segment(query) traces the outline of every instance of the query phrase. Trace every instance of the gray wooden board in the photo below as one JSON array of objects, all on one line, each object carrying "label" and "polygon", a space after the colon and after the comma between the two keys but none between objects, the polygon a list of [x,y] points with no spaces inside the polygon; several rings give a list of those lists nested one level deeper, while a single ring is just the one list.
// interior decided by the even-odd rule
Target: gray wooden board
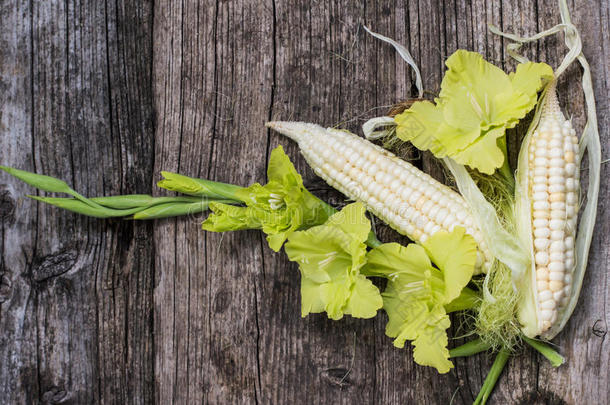
[{"label": "gray wooden board", "polygon": [[[459,47],[474,50],[508,70],[514,67],[504,50],[506,42],[486,31],[488,21],[508,31],[531,34],[560,22],[555,1],[434,0],[358,2],[286,0],[246,1],[19,1],[0,1],[0,163],[65,179],[77,190],[89,196],[134,193],[164,193],[155,187],[161,169],[243,185],[263,180],[270,150],[281,143],[314,193],[338,205],[344,198],[315,177],[292,142],[263,128],[268,119],[309,121],[356,131],[367,118],[384,114],[391,104],[414,95],[414,75],[389,47],[364,34],[362,23],[407,45],[420,65],[426,90],[434,94],[439,89],[444,59]],[[0,403],[6,404],[293,403],[457,404],[473,402],[493,359],[485,354],[455,361],[455,368],[445,376],[413,363],[410,348],[396,349],[384,334],[385,314],[371,320],[344,319],[334,323],[321,314],[300,318],[299,278],[296,266],[268,248],[263,235],[256,230],[222,235],[200,231],[203,215],[145,223],[85,218],[25,199],[32,189],[4,175],[0,176]],[[608,403],[609,385],[608,312],[609,210],[608,164],[603,165],[597,226],[580,302],[567,327],[554,341],[569,362],[556,370],[528,347],[511,360],[492,397],[492,404],[545,404]],[[608,159],[610,13],[608,1],[568,2],[592,69],[604,159]],[[578,129],[583,128],[585,112],[577,68],[570,69],[559,84],[561,105]],[[525,55],[557,67],[565,50],[559,36],[525,48]],[[414,163],[443,181],[442,168],[427,154],[413,154]],[[383,240],[407,241],[379,223],[379,232]],[[519,133],[513,130],[509,144],[514,162]]]}]

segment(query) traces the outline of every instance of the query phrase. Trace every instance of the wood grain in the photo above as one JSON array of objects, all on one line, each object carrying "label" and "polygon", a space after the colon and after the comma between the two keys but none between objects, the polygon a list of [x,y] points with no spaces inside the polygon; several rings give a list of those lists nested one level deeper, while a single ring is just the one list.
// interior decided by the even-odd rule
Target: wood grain
[{"label": "wood grain", "polygon": [[[487,22],[523,34],[532,34],[560,22],[555,1],[425,0],[363,2],[286,0],[184,1],[81,0],[32,2],[0,1],[0,163],[63,178],[85,195],[163,192],[154,186],[162,169],[242,185],[264,181],[269,150],[282,143],[312,192],[339,206],[345,199],[314,176],[293,143],[263,128],[268,119],[301,120],[358,131],[365,119],[384,114],[391,104],[415,95],[413,75],[391,48],[366,35],[361,24],[406,44],[420,65],[426,92],[438,92],[446,57],[459,48],[473,49],[507,70],[514,67],[504,50],[506,42],[486,31]],[[413,363],[410,348],[395,349],[384,333],[386,319],[328,321],[323,314],[300,318],[299,281],[297,267],[269,249],[262,233],[251,231],[219,235],[200,231],[201,215],[146,223],[89,219],[25,200],[30,188],[4,176],[0,177],[0,367],[0,403],[282,404],[286,403],[467,404],[473,401],[493,360],[487,354],[454,361],[456,367],[445,376]],[[610,320],[608,282],[610,239],[608,165],[603,165],[597,227],[580,303],[565,330],[554,340],[569,362],[556,370],[527,347],[511,360],[490,401],[499,404],[549,404],[608,403],[610,354],[606,333]],[[568,2],[592,68],[604,160],[609,150],[610,12],[607,1]],[[560,82],[560,102],[579,130],[584,126],[584,104],[576,66]],[[560,37],[546,39],[524,49],[526,56],[558,66],[565,51]],[[444,180],[440,166],[427,154],[413,154],[414,164]],[[381,239],[406,241],[379,223]],[[514,161],[520,133],[513,130],[508,144]]]}]

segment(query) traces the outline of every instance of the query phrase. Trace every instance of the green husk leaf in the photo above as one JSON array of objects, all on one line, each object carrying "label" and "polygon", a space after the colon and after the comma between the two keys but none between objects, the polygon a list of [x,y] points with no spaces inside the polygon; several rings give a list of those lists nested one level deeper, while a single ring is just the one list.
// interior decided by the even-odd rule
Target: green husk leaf
[{"label": "green husk leaf", "polygon": [[[582,84],[586,104],[587,122],[580,141],[580,161],[587,152],[589,162],[588,173],[587,202],[580,218],[575,246],[576,250],[576,266],[572,276],[572,290],[570,294],[568,303],[560,314],[559,318],[548,331],[544,333],[544,338],[551,339],[559,333],[566,324],[576,305],[587,265],[588,256],[594,229],[598,202],[601,166],[601,151],[594,94],[592,84],[590,68],[586,59],[582,52],[582,45],[579,33],[571,22],[566,0],[559,0],[559,7],[563,23],[528,38],[524,38],[511,34],[506,34],[491,26],[490,31],[516,41],[509,45],[509,54],[518,60],[522,61],[526,59],[516,52],[522,44],[534,41],[559,32],[563,32],[566,45],[569,50],[554,75],[558,78],[573,62],[578,61],[583,69]],[[535,328],[530,327],[536,322],[527,322],[529,316],[536,313],[535,297],[532,293],[535,289],[532,269],[529,277],[525,278],[519,288],[527,292],[519,310],[529,327],[524,328],[524,334],[531,337],[535,335]],[[516,190],[526,190],[527,182],[527,159],[523,154],[526,149],[530,138],[538,123],[540,110],[531,125],[522,147],[522,153],[519,157],[519,168],[517,174],[518,185]],[[522,191],[517,197],[516,217],[524,219],[519,222],[519,232],[526,241],[531,243],[531,236],[526,236],[530,226],[524,218],[529,212],[525,195]],[[543,104],[544,94],[539,105]]]},{"label": "green husk leaf", "polygon": [[558,367],[565,363],[565,358],[562,356],[550,346],[541,341],[524,336],[523,339],[531,346],[551,362],[552,367]]},{"label": "green husk leaf", "polygon": [[377,33],[371,31],[368,27],[364,26],[365,30],[371,35],[380,40],[390,44],[395,48],[398,53],[407,63],[413,70],[415,74],[415,84],[418,91],[418,96],[420,99],[423,95],[423,86],[420,72],[416,62],[408,50],[403,46],[397,42],[392,39]]},{"label": "green husk leaf", "polygon": [[529,263],[528,256],[524,247],[516,236],[508,232],[503,226],[493,205],[489,203],[470,176],[465,167],[451,160],[446,158],[444,162],[453,175],[459,190],[471,209],[476,218],[485,240],[493,256],[510,268],[514,279],[521,279],[526,272]]}]

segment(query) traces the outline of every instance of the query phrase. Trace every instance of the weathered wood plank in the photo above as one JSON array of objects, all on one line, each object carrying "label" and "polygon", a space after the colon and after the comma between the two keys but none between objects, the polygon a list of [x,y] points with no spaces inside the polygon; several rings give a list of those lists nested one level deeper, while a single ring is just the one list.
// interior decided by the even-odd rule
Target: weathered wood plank
[{"label": "weathered wood plank", "polygon": [[[33,310],[35,304],[34,293],[29,282],[23,275],[30,267],[31,253],[35,246],[36,205],[21,196],[30,191],[27,186],[2,177],[0,184],[0,378],[0,399],[6,403],[25,403],[27,398],[38,397],[40,389],[37,368],[37,344],[36,321]],[[30,36],[30,5],[17,1],[7,1],[0,4],[0,19],[11,24],[0,24],[0,151],[2,164],[32,169],[32,108],[30,57],[31,53]]]},{"label": "weathered wood plank", "polygon": [[[271,3],[233,2],[186,2],[160,1],[155,4],[155,103],[159,116],[156,138],[156,170],[175,170],[185,174],[245,185],[264,180],[267,133],[263,126],[268,117],[272,91],[273,63],[273,8]],[[223,236],[203,233],[197,225],[201,218],[187,220],[167,221],[155,228],[156,264],[155,312],[157,389],[159,403],[187,403],[193,401],[209,403],[254,403],[260,394],[258,359],[258,289],[262,284],[261,235],[257,232],[236,233]]]},{"label": "weathered wood plank", "polygon": [[[30,202],[20,197],[13,211],[3,217],[2,263],[8,263],[6,276],[12,283],[12,296],[0,306],[2,350],[0,361],[3,384],[0,393],[1,403],[150,403],[153,397],[152,336],[152,244],[147,241],[152,225],[115,221],[91,220]],[[104,195],[150,191],[150,175],[152,167],[152,107],[150,87],[151,37],[151,9],[146,3],[90,2],[79,2],[3,2],[2,7],[2,39],[8,46],[2,46],[3,81],[7,86],[2,105],[2,163],[64,178],[83,194]],[[10,195],[12,199],[32,192],[31,188],[10,181]]]},{"label": "weathered wood plank", "polygon": [[[507,42],[487,32],[488,21],[506,30],[531,34],[559,22],[555,1],[429,0],[367,2],[279,0],[262,2],[174,1],[85,1],[3,2],[0,7],[0,163],[62,177],[86,195],[150,192],[162,169],[244,185],[264,180],[269,150],[282,143],[313,192],[339,205],[344,198],[315,177],[291,141],[263,129],[267,119],[306,120],[357,131],[365,119],[385,113],[385,106],[413,95],[412,74],[389,47],[364,34],[361,24],[406,43],[421,66],[426,91],[438,92],[445,58],[457,48],[473,49],[506,68],[514,66],[503,49]],[[268,248],[261,232],[214,235],[199,230],[200,216],[144,224],[86,219],[19,198],[32,190],[4,177],[0,183],[0,376],[0,403],[435,403],[471,403],[494,359],[484,355],[455,361],[456,368],[446,375],[413,364],[410,348],[395,349],[384,333],[385,319],[328,321],[323,314],[300,319],[298,268]],[[510,363],[493,396],[492,403],[606,403],[610,352],[605,334],[608,324],[609,210],[610,191],[605,180],[600,196],[599,220],[579,308],[556,342],[569,363],[555,370],[529,348]],[[610,115],[608,101],[610,32],[609,11],[606,2],[589,0],[569,4],[593,71],[604,157],[608,155]],[[560,82],[560,101],[579,129],[584,125],[583,101],[575,67]],[[523,50],[527,56],[558,66],[564,51],[560,37],[546,39]],[[444,172],[428,154],[415,162],[441,180]],[[406,241],[381,225],[381,239]],[[519,134],[512,133],[513,160]]]},{"label": "weathered wood plank", "polygon": [[[265,266],[264,305],[260,306],[261,314],[263,358],[261,362],[264,403],[286,403],[298,398],[297,402],[310,403],[369,403],[374,401],[375,389],[374,381],[375,339],[372,323],[347,317],[338,322],[329,321],[324,314],[300,318],[300,301],[294,299],[299,290],[298,269],[283,256],[273,255],[266,249]],[[375,46],[363,48],[357,44],[364,36],[364,30],[358,26],[366,17],[366,9],[363,4],[344,7],[337,2],[282,2],[276,2],[277,35],[276,90],[270,118],[311,121],[330,126],[339,126],[356,130],[370,107],[378,105],[376,85],[366,86],[365,81],[380,71],[379,77],[383,77],[383,63],[395,59],[387,53],[379,55]],[[315,192],[338,203],[343,203],[344,198],[328,189],[326,185],[318,181],[297,151],[296,144],[274,133],[271,137],[273,145],[282,144]],[[380,87],[389,82],[380,79]]]}]

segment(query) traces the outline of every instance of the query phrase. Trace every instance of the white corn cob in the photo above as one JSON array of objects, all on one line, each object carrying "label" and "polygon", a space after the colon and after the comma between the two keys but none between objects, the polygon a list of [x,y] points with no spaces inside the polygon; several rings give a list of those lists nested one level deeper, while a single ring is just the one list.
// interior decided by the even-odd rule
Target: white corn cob
[{"label": "white corn cob", "polygon": [[327,183],[350,198],[365,203],[368,209],[398,232],[409,237],[416,242],[421,243],[439,230],[451,231],[456,226],[464,227],[467,233],[474,237],[479,246],[475,273],[487,272],[493,259],[489,252],[478,226],[465,201],[459,194],[386,150],[366,140],[346,131],[333,129],[326,129],[318,125],[298,122],[271,122],[266,125],[298,142],[302,153],[317,175],[324,179]]},{"label": "white corn cob", "polygon": [[548,90],[545,102],[542,108],[540,121],[530,140],[528,150],[527,195],[529,199],[531,214],[531,227],[534,257],[535,281],[530,284],[535,285],[536,325],[530,325],[529,335],[543,335],[553,324],[570,297],[573,271],[575,267],[575,242],[579,195],[579,153],[578,140],[569,120],[565,119],[559,107],[554,85]]}]

